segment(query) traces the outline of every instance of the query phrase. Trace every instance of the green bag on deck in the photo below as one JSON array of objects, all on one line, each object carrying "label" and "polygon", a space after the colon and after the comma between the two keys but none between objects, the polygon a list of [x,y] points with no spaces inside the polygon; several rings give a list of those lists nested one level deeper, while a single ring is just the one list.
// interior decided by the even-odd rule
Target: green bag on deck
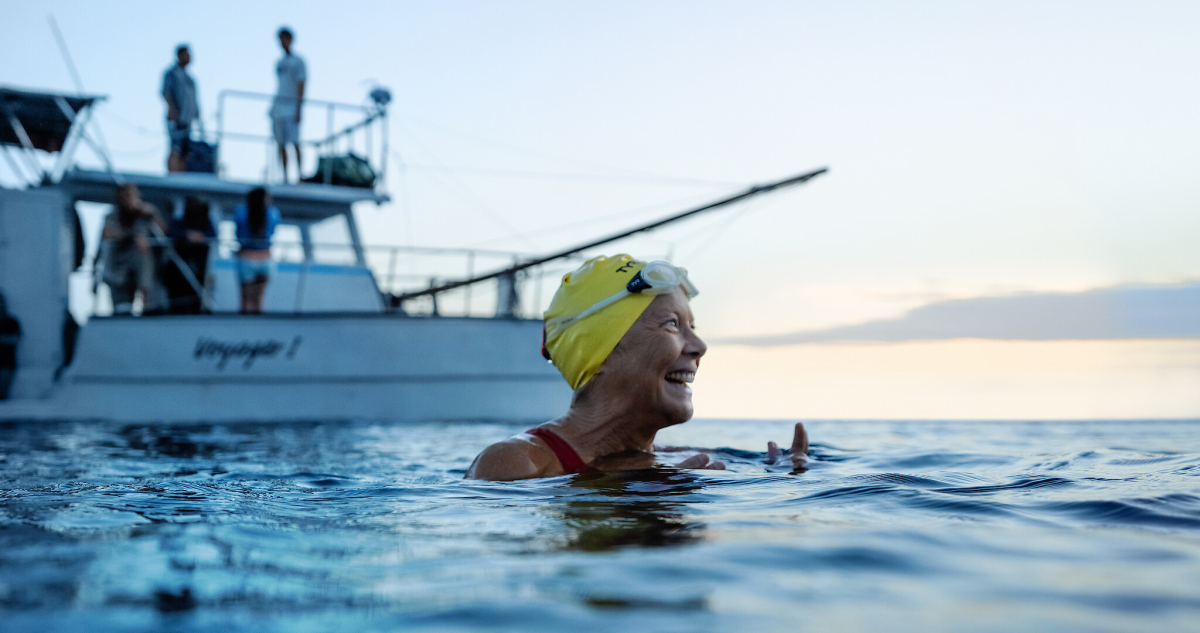
[{"label": "green bag on deck", "polygon": [[[312,176],[303,180],[308,183],[325,184],[340,186],[364,188],[373,188],[376,181],[376,173],[365,159],[352,153],[341,156],[320,156],[316,171]],[[327,172],[329,177],[328,182],[326,178]]]}]

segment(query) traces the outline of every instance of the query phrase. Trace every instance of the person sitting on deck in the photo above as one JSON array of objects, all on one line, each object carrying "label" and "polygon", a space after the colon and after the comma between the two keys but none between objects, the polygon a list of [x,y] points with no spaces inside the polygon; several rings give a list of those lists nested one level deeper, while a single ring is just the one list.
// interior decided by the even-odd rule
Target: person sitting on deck
[{"label": "person sitting on deck", "polygon": [[[203,304],[199,291],[203,290],[207,272],[209,252],[209,240],[214,239],[216,235],[209,213],[209,203],[202,197],[189,196],[186,200],[183,216],[172,220],[167,231],[179,260],[172,259],[165,262],[162,278],[169,297],[168,314],[199,314],[202,310]],[[186,273],[180,267],[180,261],[188,269]]]},{"label": "person sitting on deck", "polygon": [[270,204],[270,197],[264,188],[259,187],[248,192],[246,204],[237,207],[234,214],[236,233],[240,248],[237,254],[237,267],[241,290],[241,304],[240,311],[244,314],[261,313],[264,293],[273,269],[270,248],[271,237],[281,218],[279,210]]},{"label": "person sitting on deck", "polygon": [[130,182],[117,187],[114,210],[106,217],[102,230],[103,280],[110,287],[114,315],[131,315],[135,295],[140,293],[143,303],[142,314],[148,314],[161,311],[156,292],[156,263],[151,242],[156,236],[156,228],[160,233],[166,226],[154,207],[142,201],[137,186]]},{"label": "person sitting on deck", "polygon": [[[513,480],[655,466],[654,439],[659,430],[688,421],[693,413],[690,384],[708,347],[697,335],[689,300],[699,292],[688,278],[686,270],[661,261],[643,262],[626,255],[593,258],[564,277],[545,316],[543,354],[552,361],[575,391],[566,415],[486,448],[473,462],[465,477],[490,480]],[[804,462],[809,442],[803,426],[797,423],[790,457],[798,470]],[[725,465],[702,453],[675,465],[681,468],[725,469]],[[768,443],[768,461],[773,461],[783,453],[772,443]]]}]

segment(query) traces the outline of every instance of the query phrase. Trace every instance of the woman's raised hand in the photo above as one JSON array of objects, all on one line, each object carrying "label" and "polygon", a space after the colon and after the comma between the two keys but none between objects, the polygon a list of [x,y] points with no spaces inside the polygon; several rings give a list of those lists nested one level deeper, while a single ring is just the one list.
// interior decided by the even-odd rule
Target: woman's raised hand
[{"label": "woman's raised hand", "polygon": [[[807,456],[809,445],[807,433],[802,423],[796,423],[794,429],[794,435],[791,447],[785,454],[774,441],[768,442],[768,449],[765,463],[769,465],[774,464],[786,454],[793,464],[793,474],[806,471]],[[714,461],[706,454],[700,453],[678,463],[675,467],[685,469],[697,469],[726,470],[726,464],[721,461]],[[683,450],[688,450],[680,447],[655,447],[656,451],[669,452]]]},{"label": "woman's raised hand", "polygon": [[[804,472],[807,459],[807,455],[809,444],[807,434],[803,424],[798,422],[794,428],[794,436],[791,448],[787,453],[793,464],[793,472]],[[768,454],[766,460],[766,464],[775,464],[784,453],[774,441],[768,443]]]},{"label": "woman's raised hand", "polygon": [[721,461],[710,461],[708,454],[700,453],[684,460],[676,465],[676,468],[691,469],[726,470],[726,464]]}]

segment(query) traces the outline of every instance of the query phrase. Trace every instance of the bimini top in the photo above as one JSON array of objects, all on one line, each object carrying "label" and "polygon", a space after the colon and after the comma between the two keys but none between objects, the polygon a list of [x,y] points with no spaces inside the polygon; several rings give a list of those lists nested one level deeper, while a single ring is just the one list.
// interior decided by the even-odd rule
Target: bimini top
[{"label": "bimini top", "polygon": [[[117,184],[129,182],[137,185],[144,199],[157,203],[198,195],[230,212],[238,205],[244,203],[246,195],[252,189],[264,184],[226,180],[211,174],[185,173],[161,175],[137,173],[119,173],[75,168],[68,171],[56,186],[66,190],[74,200],[103,203],[112,203]],[[368,189],[306,183],[302,184],[277,184],[265,186],[286,220],[316,222],[335,215],[346,213],[355,202],[373,202],[377,204],[389,201],[389,196]]]},{"label": "bimini top", "polygon": [[77,114],[104,98],[100,96],[76,95],[64,95],[52,93],[24,91],[0,86],[0,144],[11,145],[55,153],[62,151]]}]

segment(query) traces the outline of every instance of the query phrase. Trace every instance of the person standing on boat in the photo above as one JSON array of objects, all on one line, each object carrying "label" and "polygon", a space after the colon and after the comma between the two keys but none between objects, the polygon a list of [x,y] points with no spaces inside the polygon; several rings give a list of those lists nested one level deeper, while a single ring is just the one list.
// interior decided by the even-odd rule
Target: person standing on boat
[{"label": "person standing on boat", "polygon": [[[173,247],[180,261],[170,260],[164,263],[163,280],[169,299],[168,314],[199,314],[202,310],[203,304],[200,294],[203,290],[206,278],[209,252],[209,241],[215,238],[216,234],[209,214],[210,208],[208,201],[202,197],[190,196],[186,199],[184,214],[170,223],[167,234],[173,241]],[[191,280],[179,266],[179,261],[184,264],[191,275]]]},{"label": "person standing on boat", "polygon": [[302,166],[299,130],[303,100],[307,78],[306,64],[301,57],[291,52],[294,35],[288,27],[281,27],[277,35],[285,55],[277,62],[275,69],[278,81],[278,86],[271,110],[274,136],[278,144],[278,149],[281,162],[284,182],[288,182],[288,166],[287,145],[293,145],[296,158],[297,183],[300,179]]},{"label": "person standing on boat", "polygon": [[117,187],[114,210],[105,218],[101,236],[104,261],[104,282],[110,287],[114,315],[130,315],[135,296],[140,293],[143,303],[143,315],[162,311],[158,300],[155,258],[151,241],[167,227],[154,207],[142,201],[137,186],[129,182]]},{"label": "person standing on boat", "polygon": [[199,110],[196,83],[186,69],[191,60],[189,46],[181,43],[176,49],[176,63],[164,72],[161,94],[167,105],[167,128],[170,146],[170,152],[167,165],[168,172],[176,173],[185,171],[185,159],[188,149],[193,122],[199,121]]},{"label": "person standing on boat", "polygon": [[237,254],[237,266],[241,290],[241,302],[240,311],[244,314],[261,314],[264,293],[275,265],[271,258],[270,245],[272,235],[281,218],[279,210],[270,204],[270,197],[264,188],[258,187],[249,192],[246,204],[237,207],[234,214],[236,233],[240,248]]}]

